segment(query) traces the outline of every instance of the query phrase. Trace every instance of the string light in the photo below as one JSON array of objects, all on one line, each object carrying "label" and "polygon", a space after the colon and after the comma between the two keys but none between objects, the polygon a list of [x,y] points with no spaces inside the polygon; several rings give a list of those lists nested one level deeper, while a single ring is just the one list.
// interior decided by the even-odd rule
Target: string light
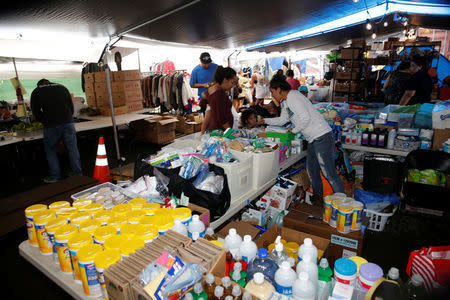
[{"label": "string light", "polygon": [[388,26],[388,22],[386,21],[384,21],[383,26],[386,27]]},{"label": "string light", "polygon": [[371,39],[376,39],[377,36],[375,32],[373,33],[372,33],[371,37],[373,38]]},{"label": "string light", "polygon": [[359,0],[353,0],[354,4],[355,3],[359,2]]},{"label": "string light", "polygon": [[372,25],[369,20],[367,20],[366,27],[367,30],[371,30],[372,29]]}]

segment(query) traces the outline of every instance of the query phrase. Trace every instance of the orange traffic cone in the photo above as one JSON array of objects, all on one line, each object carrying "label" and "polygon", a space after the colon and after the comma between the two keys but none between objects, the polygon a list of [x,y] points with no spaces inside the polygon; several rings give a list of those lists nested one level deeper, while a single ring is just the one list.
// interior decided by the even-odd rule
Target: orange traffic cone
[{"label": "orange traffic cone", "polygon": [[109,182],[111,181],[110,173],[108,163],[106,152],[106,150],[103,137],[100,137],[99,140],[98,150],[97,153],[95,166],[93,178],[99,181],[100,183]]}]

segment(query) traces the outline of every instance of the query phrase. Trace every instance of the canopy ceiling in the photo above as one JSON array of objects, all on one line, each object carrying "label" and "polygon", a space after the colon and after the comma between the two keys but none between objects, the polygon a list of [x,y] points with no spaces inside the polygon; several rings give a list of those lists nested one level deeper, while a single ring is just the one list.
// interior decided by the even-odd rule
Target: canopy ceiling
[{"label": "canopy ceiling", "polygon": [[[11,30],[15,36],[22,34],[26,40],[26,30],[31,28],[35,31],[69,33],[87,38],[103,38],[120,33],[134,26],[156,18],[153,22],[130,32],[131,35],[164,41],[223,48],[231,48],[240,47],[322,24],[377,5],[378,0],[362,0],[356,3],[351,0],[317,0],[313,1],[271,0],[226,0],[183,0],[131,0],[127,1],[85,0],[72,1],[66,0],[52,0],[39,2],[28,0],[6,2],[0,11],[0,39],[3,30]],[[330,34],[304,39],[279,46],[266,47],[270,51],[274,49],[310,48],[315,45],[323,47],[343,42],[356,34],[362,35],[365,33],[359,25],[342,30],[337,34]],[[424,18],[419,15],[410,15],[410,23],[421,25],[438,24],[447,28],[449,25],[445,18],[428,16]],[[448,3],[440,0],[427,1],[422,0],[419,2]],[[175,13],[169,13],[177,9]]]}]

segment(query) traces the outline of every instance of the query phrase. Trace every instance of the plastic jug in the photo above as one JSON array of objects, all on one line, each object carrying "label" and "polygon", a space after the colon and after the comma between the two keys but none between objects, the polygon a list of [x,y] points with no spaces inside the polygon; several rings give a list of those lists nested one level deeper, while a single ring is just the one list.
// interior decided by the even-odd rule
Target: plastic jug
[{"label": "plastic jug", "polygon": [[411,277],[407,284],[408,300],[422,299],[426,299],[426,292],[423,286],[423,280],[421,276],[417,274],[416,274]]},{"label": "plastic jug", "polygon": [[297,277],[296,273],[292,270],[288,261],[283,261],[281,264],[280,268],[276,271],[275,276],[275,287],[277,292],[284,295],[292,295],[292,288],[293,284]]},{"label": "plastic jug", "polygon": [[315,300],[316,292],[316,290],[313,283],[310,281],[308,273],[304,272],[300,272],[299,276],[298,274],[298,279],[296,279],[293,285],[293,296],[295,299],[302,300]]},{"label": "plastic jug", "polygon": [[241,254],[243,260],[248,263],[256,256],[258,249],[256,245],[252,240],[252,239],[250,235],[245,235],[243,241],[240,246],[240,256]]},{"label": "plastic jug", "polygon": [[331,293],[332,286],[331,284],[333,273],[332,269],[329,266],[329,264],[326,258],[322,258],[319,265],[318,270],[318,280],[317,299],[320,300],[327,300],[329,297]]},{"label": "plastic jug", "polygon": [[203,290],[202,284],[199,282],[194,285],[194,286],[192,294],[194,298],[194,300],[197,300],[201,298],[205,299],[209,298],[208,297],[207,293]]},{"label": "plastic jug", "polygon": [[245,280],[246,274],[243,270],[242,272],[242,267],[241,263],[237,262],[234,264],[234,268],[232,272],[230,272],[231,280],[239,284],[240,286],[245,287]]},{"label": "plastic jug", "polygon": [[229,234],[226,236],[224,245],[227,251],[229,251],[233,254],[237,253],[239,250],[242,240],[241,236],[238,235],[236,230],[235,228],[231,228],[230,230],[229,228]]},{"label": "plastic jug", "polygon": [[304,242],[299,248],[298,253],[298,261],[300,262],[305,254],[308,253],[311,255],[312,263],[313,261],[316,265],[318,262],[318,252],[316,247],[313,243],[311,238],[306,238],[305,237]]},{"label": "plastic jug", "polygon": [[275,247],[269,255],[269,258],[273,260],[280,266],[281,266],[282,262],[287,261],[289,257],[289,256],[284,250],[283,252],[284,247],[282,243],[281,242],[281,236],[279,236],[276,238]]},{"label": "plastic jug", "polygon": [[188,231],[186,225],[183,224],[179,218],[178,218],[174,220],[174,226],[172,226],[171,230],[172,230],[183,235],[188,236]]},{"label": "plastic jug", "polygon": [[242,295],[242,300],[252,300],[252,295],[248,292],[244,292],[243,297]]},{"label": "plastic jug", "polygon": [[268,257],[267,251],[264,247],[258,250],[258,256],[253,259],[247,266],[247,282],[251,280],[256,273],[259,272],[263,274],[266,280],[270,282],[270,283],[274,283],[274,279],[275,273],[279,267],[277,263]]},{"label": "plastic jug", "polygon": [[208,299],[212,298],[214,295],[215,286],[215,282],[214,275],[210,273],[209,272],[206,276],[205,281],[203,288],[206,293],[207,293],[208,297]]},{"label": "plastic jug", "polygon": [[246,290],[255,296],[261,299],[262,300],[268,299],[272,293],[272,292],[276,291],[272,284],[265,280],[264,276],[262,273],[258,272],[254,274],[253,279],[249,281],[245,288]]},{"label": "plastic jug", "polygon": [[297,264],[297,266],[296,270],[298,275],[300,275],[300,273],[304,272],[308,274],[309,280],[314,286],[315,290],[317,289],[318,283],[318,269],[317,264],[312,261],[312,256],[308,253],[306,253],[303,257],[304,259]]},{"label": "plastic jug", "polygon": [[191,239],[192,237],[192,233],[194,232],[198,232],[200,237],[204,237],[205,233],[205,226],[203,222],[199,220],[199,216],[198,215],[194,215],[193,214],[191,223],[189,223],[188,230],[188,235]]}]

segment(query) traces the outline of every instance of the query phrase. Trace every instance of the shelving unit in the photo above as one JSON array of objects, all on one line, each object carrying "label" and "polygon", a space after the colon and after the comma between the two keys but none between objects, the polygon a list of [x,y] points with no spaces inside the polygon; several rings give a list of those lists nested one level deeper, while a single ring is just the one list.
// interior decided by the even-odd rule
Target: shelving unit
[{"label": "shelving unit", "polygon": [[345,71],[341,72],[336,70],[334,73],[333,98],[333,102],[346,102],[354,100],[361,100],[363,94],[363,90],[361,77],[362,57],[362,48],[357,47],[341,48],[341,58],[336,60],[335,59],[336,68],[337,70],[339,63],[344,66]]}]

